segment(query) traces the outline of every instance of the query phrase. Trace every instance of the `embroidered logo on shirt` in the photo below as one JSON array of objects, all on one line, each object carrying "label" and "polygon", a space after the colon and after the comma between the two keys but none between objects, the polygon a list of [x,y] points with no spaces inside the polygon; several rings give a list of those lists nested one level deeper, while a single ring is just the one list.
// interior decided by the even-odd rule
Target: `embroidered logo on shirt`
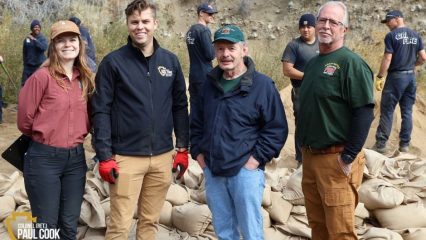
[{"label": "embroidered logo on shirt", "polygon": [[333,76],[336,71],[336,70],[340,68],[338,64],[334,63],[329,63],[325,65],[325,69],[324,69],[323,73],[330,76]]},{"label": "embroidered logo on shirt", "polygon": [[187,38],[187,44],[191,44],[190,45],[194,44],[195,40],[196,39],[191,37],[191,32],[188,32],[187,36],[186,40]]},{"label": "embroidered logo on shirt", "polygon": [[161,76],[166,77],[171,77],[172,75],[172,71],[163,66],[159,66],[158,69],[159,72]]}]

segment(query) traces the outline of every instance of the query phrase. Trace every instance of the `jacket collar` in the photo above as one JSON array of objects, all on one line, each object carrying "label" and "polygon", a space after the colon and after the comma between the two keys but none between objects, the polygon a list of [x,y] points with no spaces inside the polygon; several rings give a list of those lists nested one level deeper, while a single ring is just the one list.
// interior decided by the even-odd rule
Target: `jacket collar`
[{"label": "jacket collar", "polygon": [[[140,49],[133,45],[133,43],[130,37],[131,36],[128,36],[127,41],[127,46],[128,46],[132,49],[136,50],[142,54],[143,55],[142,51]],[[160,46],[157,40],[155,39],[157,38],[153,38],[154,51],[152,55],[154,55]]]},{"label": "jacket collar", "polygon": [[[246,56],[245,58],[244,56],[244,64],[246,65],[247,69],[247,70],[242,76],[240,83],[239,91],[242,92],[248,93],[253,83],[253,79],[255,71],[256,71],[254,62],[253,61],[250,57]],[[219,82],[222,77],[223,73],[223,70],[218,66],[216,66],[209,74],[208,72],[208,77],[212,80],[214,85],[223,92],[223,88]]]}]

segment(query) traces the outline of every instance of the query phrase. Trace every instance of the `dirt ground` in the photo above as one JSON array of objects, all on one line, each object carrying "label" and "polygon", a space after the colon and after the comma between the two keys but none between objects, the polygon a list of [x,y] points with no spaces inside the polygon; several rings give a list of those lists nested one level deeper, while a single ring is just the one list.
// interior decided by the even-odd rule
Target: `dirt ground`
[{"label": "dirt ground", "polygon": [[[413,131],[410,152],[422,158],[426,158],[426,102],[422,99],[418,98],[413,110]],[[286,111],[289,128],[289,135],[286,143],[281,153],[281,161],[279,161],[279,166],[284,167],[295,167],[296,163],[294,160],[294,119],[292,111],[292,105],[290,97],[290,92],[291,88],[287,87],[280,92]],[[3,152],[16,138],[20,136],[20,133],[16,126],[16,104],[10,104],[7,108],[3,110],[3,124],[0,124],[0,152]],[[398,107],[394,114],[393,129],[388,144],[392,150],[396,150],[398,147],[398,136],[401,120],[399,109]],[[372,124],[365,147],[368,148],[374,145],[374,137],[377,127],[379,119],[379,110],[380,94],[376,94],[377,103],[375,109],[375,118]],[[0,173],[11,173],[16,170],[15,168],[2,158],[0,158]],[[88,163],[92,162],[91,158],[94,154],[88,143],[90,139],[86,139],[85,147],[86,149],[86,156]]]}]

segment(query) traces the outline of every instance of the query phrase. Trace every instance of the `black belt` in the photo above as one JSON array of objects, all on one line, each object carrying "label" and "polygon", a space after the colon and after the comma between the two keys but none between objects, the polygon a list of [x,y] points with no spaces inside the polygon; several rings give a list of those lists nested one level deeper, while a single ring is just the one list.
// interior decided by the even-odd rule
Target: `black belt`
[{"label": "black belt", "polygon": [[404,70],[400,71],[396,70],[395,71],[391,71],[390,73],[394,73],[405,74],[409,74],[414,73],[414,70]]}]

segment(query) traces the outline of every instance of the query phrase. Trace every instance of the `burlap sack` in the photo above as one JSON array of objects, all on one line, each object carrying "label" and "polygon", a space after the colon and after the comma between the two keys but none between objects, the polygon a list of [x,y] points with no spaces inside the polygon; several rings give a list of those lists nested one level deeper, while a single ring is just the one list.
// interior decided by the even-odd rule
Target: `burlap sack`
[{"label": "burlap sack", "polygon": [[271,225],[271,221],[269,213],[263,208],[261,208],[263,219],[263,228],[267,228],[271,227],[272,223]]},{"label": "burlap sack", "polygon": [[20,173],[16,180],[9,188],[4,194],[5,195],[13,196],[16,192],[22,191],[22,192],[26,198],[28,198],[27,195],[25,188],[25,185],[23,175],[22,177]]},{"label": "burlap sack", "polygon": [[169,227],[173,227],[172,218],[172,211],[173,207],[171,203],[167,201],[165,201],[161,210],[160,214],[159,223]]},{"label": "burlap sack", "polygon": [[278,192],[271,192],[271,199],[272,205],[265,209],[269,214],[271,219],[276,223],[281,225],[286,223],[290,215],[290,213],[293,207],[291,203],[286,200],[282,198],[282,193]]},{"label": "burlap sack", "polygon": [[80,219],[80,223],[87,224],[91,228],[102,228],[106,227],[105,217],[105,213],[102,207],[100,202],[100,198],[98,194],[95,190],[88,186],[86,186],[85,191],[86,191],[83,197],[83,202],[81,208]]},{"label": "burlap sack", "polygon": [[205,189],[200,189],[192,190],[194,189],[189,189],[190,195],[190,199],[198,203],[202,204],[206,204],[207,202],[206,197],[206,193]]},{"label": "burlap sack", "polygon": [[426,228],[409,228],[404,230],[400,233],[404,240],[425,240],[426,238]]},{"label": "burlap sack", "polygon": [[109,197],[105,199],[100,202],[100,203],[105,215],[105,217],[108,217],[110,214],[110,199]]},{"label": "burlap sack", "polygon": [[191,159],[190,161],[189,159],[189,166],[187,170],[183,176],[183,181],[185,185],[191,189],[198,189],[200,186],[204,178],[203,171],[197,162]]},{"label": "burlap sack", "polygon": [[107,190],[107,188],[106,188],[103,180],[99,179],[92,173],[92,176],[87,178],[86,183],[86,185],[90,187],[95,190],[98,194],[100,198],[100,200],[102,200],[108,197],[109,197],[109,185]]},{"label": "burlap sack", "polygon": [[282,191],[287,184],[289,178],[292,173],[288,168],[267,168],[265,171],[265,179],[267,184],[271,186],[272,191]]},{"label": "burlap sack", "polygon": [[178,206],[174,206],[172,212],[172,221],[173,225],[180,230],[188,233],[192,236],[198,235],[204,232],[207,227],[211,221],[211,213],[207,205],[203,204],[198,204],[191,202],[186,203],[186,204]]},{"label": "burlap sack", "polygon": [[0,174],[0,196],[6,195],[5,194],[13,184],[17,181],[20,176],[19,172],[17,171],[16,171],[11,174],[7,174],[3,173]]},{"label": "burlap sack", "polygon": [[289,236],[278,230],[274,227],[269,227],[271,228],[264,228],[264,239],[267,240],[279,240],[288,239]]},{"label": "burlap sack", "polygon": [[291,175],[287,183],[287,184],[283,190],[283,198],[288,201],[294,205],[304,205],[304,196],[302,190],[302,184],[301,186],[302,181],[303,171],[302,166],[301,166]]},{"label": "burlap sack", "polygon": [[22,189],[20,189],[14,192],[13,197],[17,205],[24,205],[29,204],[29,202],[28,198],[27,193],[24,188]]},{"label": "burlap sack", "polygon": [[376,179],[371,179],[364,182],[361,186],[359,192],[359,201],[364,203],[366,208],[370,210],[381,208],[393,208],[400,205],[404,199],[404,194],[394,186],[392,184],[380,179],[374,178]]},{"label": "burlap sack", "polygon": [[299,215],[293,214],[295,215],[290,215],[285,225],[276,225],[277,228],[290,234],[307,238],[312,238],[311,235],[311,230],[308,225],[308,223],[307,216],[303,215]]},{"label": "burlap sack", "polygon": [[362,202],[359,202],[355,210],[355,225],[356,227],[360,227],[364,225],[364,219],[369,218],[370,216],[370,214],[368,210],[367,210]]},{"label": "burlap sack", "polygon": [[379,240],[403,240],[403,239],[399,233],[383,228],[371,227],[373,228],[369,228],[363,233],[358,235],[359,240],[371,240],[375,239]]},{"label": "burlap sack", "polygon": [[77,227],[77,234],[76,238],[77,240],[81,240],[85,237],[87,230],[88,232],[89,227],[86,225],[81,225]]},{"label": "burlap sack", "polygon": [[364,148],[365,158],[365,162],[366,170],[364,175],[368,178],[377,178],[380,174],[380,172],[383,167],[385,161],[389,158],[375,151],[368,149]]},{"label": "burlap sack", "polygon": [[172,183],[174,184],[171,184],[166,196],[166,200],[170,202],[173,206],[177,206],[182,205],[190,201],[190,195],[186,187],[182,185],[176,184]]},{"label": "burlap sack", "polygon": [[15,209],[15,202],[13,197],[11,196],[3,196],[1,197],[0,198],[0,222],[2,221],[12,213]]},{"label": "burlap sack", "polygon": [[374,216],[376,217],[379,222],[381,226],[393,230],[400,230],[410,228],[426,228],[426,209],[423,204],[413,203],[414,204],[401,205],[392,209],[377,209],[373,211]]},{"label": "burlap sack", "polygon": [[266,184],[264,189],[262,201],[262,207],[268,208],[267,207],[271,206],[272,202],[271,201],[271,186],[267,184]]}]

